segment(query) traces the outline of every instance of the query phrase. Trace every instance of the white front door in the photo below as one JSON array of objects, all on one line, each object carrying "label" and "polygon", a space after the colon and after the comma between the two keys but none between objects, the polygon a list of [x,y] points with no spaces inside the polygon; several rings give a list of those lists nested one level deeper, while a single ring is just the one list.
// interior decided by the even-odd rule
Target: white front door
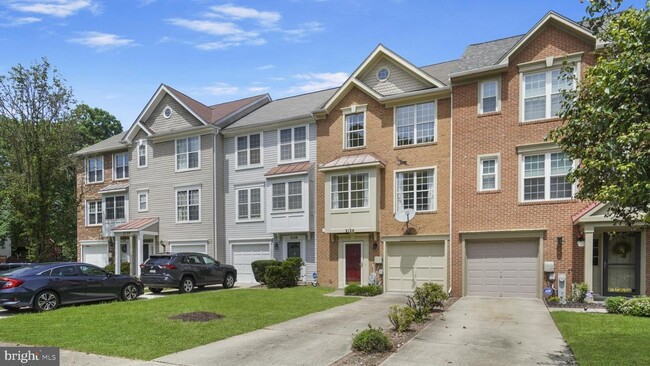
[{"label": "white front door", "polygon": [[232,244],[232,251],[233,265],[237,270],[237,281],[243,283],[252,283],[256,282],[252,270],[251,263],[257,260],[267,259],[271,259],[271,252],[268,244]]}]

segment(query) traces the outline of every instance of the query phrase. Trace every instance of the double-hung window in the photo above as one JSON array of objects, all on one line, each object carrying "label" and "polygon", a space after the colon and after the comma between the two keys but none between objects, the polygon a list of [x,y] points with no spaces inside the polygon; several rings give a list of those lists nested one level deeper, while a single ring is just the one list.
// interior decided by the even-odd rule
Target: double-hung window
[{"label": "double-hung window", "polygon": [[345,148],[351,148],[364,147],[366,143],[365,142],[365,112],[361,112],[357,113],[345,114]]},{"label": "double-hung window", "polygon": [[237,189],[237,220],[242,221],[247,221],[262,220],[262,187],[253,187],[251,188],[245,188]]},{"label": "double-hung window", "polygon": [[87,217],[86,222],[87,226],[96,225],[102,224],[103,220],[102,219],[102,200],[96,201],[87,201],[87,209],[86,207]]},{"label": "double-hung window", "polygon": [[276,183],[272,184],[272,210],[275,212],[290,210],[298,210],[302,209],[302,181],[295,181],[291,182]]},{"label": "double-hung window", "polygon": [[148,191],[139,191],[137,192],[138,202],[138,212],[144,212],[148,211]]},{"label": "double-hung window", "polygon": [[261,133],[244,136],[240,136],[236,138],[237,160],[237,166],[242,167],[259,166],[261,163]]},{"label": "double-hung window", "polygon": [[128,153],[123,153],[119,154],[114,154],[114,175],[115,173],[114,179],[118,180],[121,179],[125,179],[129,177],[129,160]]},{"label": "double-hung window", "polygon": [[103,182],[103,156],[98,156],[100,157],[87,158],[87,167],[86,172],[87,170],[86,179],[87,183],[99,183]]},{"label": "double-hung window", "polygon": [[499,189],[499,155],[491,155],[489,156],[483,156],[479,157],[478,170],[478,191],[494,191]]},{"label": "double-hung window", "polygon": [[560,68],[555,69],[524,74],[522,78],[523,86],[523,121],[551,118],[557,116],[561,108],[564,99],[561,92],[573,88],[573,84],[569,75]]},{"label": "double-hung window", "polygon": [[331,209],[362,208],[369,207],[369,173],[352,173],[350,174],[333,176],[331,179]]},{"label": "double-hung window", "polygon": [[279,130],[280,142],[280,161],[295,161],[307,159],[307,127],[305,126],[283,129]]},{"label": "double-hung window", "polygon": [[125,196],[114,196],[110,197],[105,197],[105,218],[108,220],[113,220],[124,219],[126,218],[125,213]]},{"label": "double-hung window", "polygon": [[521,160],[522,164],[523,177],[522,182],[522,201],[535,201],[568,199],[572,198],[574,193],[572,184],[568,181],[567,176],[573,167],[573,163],[564,152],[550,152],[537,154],[523,155]]},{"label": "double-hung window", "polygon": [[480,89],[479,112],[481,114],[495,112],[499,111],[500,107],[499,88],[499,84],[497,80],[489,80],[491,81],[480,82]]},{"label": "double-hung window", "polygon": [[176,189],[176,222],[181,223],[200,222],[200,188],[183,188],[181,189]]},{"label": "double-hung window", "polygon": [[176,160],[176,170],[181,171],[195,169],[200,169],[200,157],[199,159],[200,143],[199,136],[195,136],[175,140]]},{"label": "double-hung window", "polygon": [[401,211],[405,209],[413,209],[417,212],[436,211],[435,176],[435,169],[429,169],[425,170],[396,172],[397,211]]},{"label": "double-hung window", "polygon": [[397,107],[395,112],[396,126],[396,146],[404,146],[431,142],[435,142],[435,113],[436,109],[435,102],[428,102],[419,104]]},{"label": "double-hung window", "polygon": [[137,157],[138,161],[137,165],[139,168],[142,167],[146,167],[147,165],[147,141],[145,140],[139,140],[137,146]]}]

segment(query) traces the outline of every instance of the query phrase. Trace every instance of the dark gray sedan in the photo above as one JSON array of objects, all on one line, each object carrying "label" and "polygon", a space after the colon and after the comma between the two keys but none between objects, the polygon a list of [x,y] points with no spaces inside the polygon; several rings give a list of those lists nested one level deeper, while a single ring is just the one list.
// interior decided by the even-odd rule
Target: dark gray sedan
[{"label": "dark gray sedan", "polygon": [[118,299],[128,301],[134,300],[143,293],[143,286],[140,280],[131,276],[113,274],[91,264],[62,262],[63,263],[52,263],[34,264],[30,266],[15,269],[0,273],[0,306],[8,310],[16,310],[22,307],[30,307],[39,311],[47,311],[56,309],[59,305],[76,303]]}]

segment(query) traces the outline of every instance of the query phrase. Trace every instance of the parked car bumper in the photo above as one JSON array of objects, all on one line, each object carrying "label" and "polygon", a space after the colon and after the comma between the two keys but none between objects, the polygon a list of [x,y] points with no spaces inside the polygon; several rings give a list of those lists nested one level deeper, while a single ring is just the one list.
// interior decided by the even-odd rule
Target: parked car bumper
[{"label": "parked car bumper", "polygon": [[155,276],[141,275],[141,281],[145,287],[176,287],[179,285],[178,281],[171,276],[166,275],[164,276]]},{"label": "parked car bumper", "polygon": [[4,290],[0,292],[0,306],[21,307],[31,306],[31,302],[33,293],[29,291],[25,291],[24,289],[17,288],[15,289]]}]

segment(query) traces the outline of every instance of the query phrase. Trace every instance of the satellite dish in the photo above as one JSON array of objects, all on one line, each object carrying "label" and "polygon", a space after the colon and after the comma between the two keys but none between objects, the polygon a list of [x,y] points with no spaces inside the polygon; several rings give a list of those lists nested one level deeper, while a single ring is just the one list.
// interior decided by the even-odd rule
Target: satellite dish
[{"label": "satellite dish", "polygon": [[396,220],[400,222],[408,223],[415,215],[415,209],[409,209],[411,208],[400,211],[398,211],[395,215],[395,220]]}]

